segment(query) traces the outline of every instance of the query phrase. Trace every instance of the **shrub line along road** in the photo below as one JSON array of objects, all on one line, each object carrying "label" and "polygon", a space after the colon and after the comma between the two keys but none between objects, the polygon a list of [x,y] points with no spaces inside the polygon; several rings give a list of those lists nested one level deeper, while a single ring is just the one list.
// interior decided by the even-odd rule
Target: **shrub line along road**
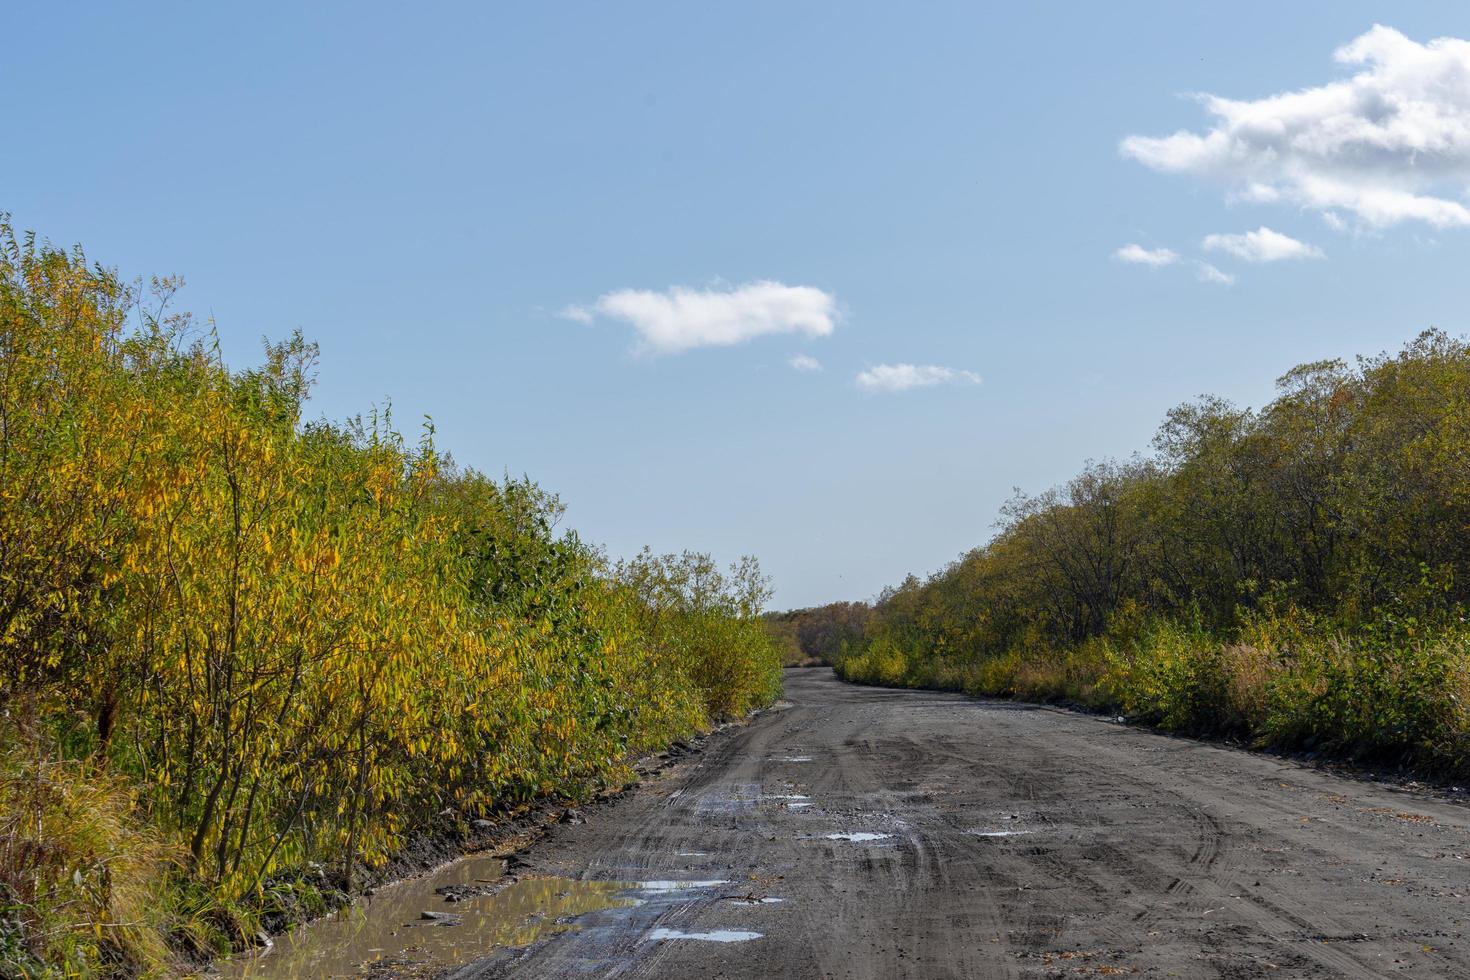
[{"label": "shrub line along road", "polygon": [[[1439,795],[1337,776],[1286,760],[1149,732],[1066,711],[945,694],[847,686],[823,668],[786,671],[788,705],[772,711],[582,825],[566,825],[523,857],[532,872],[611,880],[730,881],[647,896],[643,904],[585,915],[577,928],[524,949],[503,951],[455,974],[465,980],[499,977],[964,978],[1126,975],[1197,977],[1470,977],[1470,807]],[[744,942],[653,938],[657,929],[713,935],[760,933]],[[875,840],[828,839],[834,833],[890,834]]]}]

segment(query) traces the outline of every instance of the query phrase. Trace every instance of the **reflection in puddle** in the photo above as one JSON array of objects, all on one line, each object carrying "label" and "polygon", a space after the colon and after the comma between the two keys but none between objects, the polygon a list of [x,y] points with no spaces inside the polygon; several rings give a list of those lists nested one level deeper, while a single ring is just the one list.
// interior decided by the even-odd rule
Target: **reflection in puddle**
[{"label": "reflection in puddle", "polygon": [[636,888],[641,891],[658,893],[680,891],[679,890],[708,888],[729,883],[725,878],[716,880],[679,881],[669,880],[661,880],[647,881],[636,884]]},{"label": "reflection in puddle", "polygon": [[747,941],[760,938],[762,934],[755,932],[739,930],[720,930],[693,933],[659,927],[648,934],[648,938],[653,941],[678,940],[694,940],[726,943]]},{"label": "reflection in puddle", "polygon": [[813,761],[810,756],[783,756],[781,757],[775,757],[772,761],[788,763],[805,763]]},{"label": "reflection in puddle", "polygon": [[990,838],[999,838],[1029,834],[1032,831],[1026,830],[1001,830],[997,831],[971,831],[976,836]]},{"label": "reflection in puddle", "polygon": [[694,794],[693,806],[700,812],[728,813],[755,806],[761,797],[760,785],[754,782],[733,784],[723,788],[722,792]]},{"label": "reflection in puddle", "polygon": [[861,832],[837,832],[823,835],[824,839],[854,842],[864,842],[888,839],[893,835],[885,833]]},{"label": "reflection in puddle", "polygon": [[794,802],[785,804],[788,809],[804,809],[813,805],[809,802]]},{"label": "reflection in puddle", "polygon": [[[297,980],[362,976],[364,965],[386,961],[406,966],[430,963],[438,970],[453,968],[483,956],[496,947],[523,947],[548,934],[576,929],[573,918],[597,910],[641,904],[625,892],[639,886],[625,882],[582,881],[558,878],[525,878],[509,883],[491,895],[471,895],[451,904],[435,891],[450,886],[483,887],[504,878],[504,861],[479,855],[456,862],[429,875],[386,886],[372,896],[332,916],[312,922],[277,940],[275,947],[220,964],[223,977],[268,980]],[[448,917],[439,921],[424,920],[427,911]]]}]

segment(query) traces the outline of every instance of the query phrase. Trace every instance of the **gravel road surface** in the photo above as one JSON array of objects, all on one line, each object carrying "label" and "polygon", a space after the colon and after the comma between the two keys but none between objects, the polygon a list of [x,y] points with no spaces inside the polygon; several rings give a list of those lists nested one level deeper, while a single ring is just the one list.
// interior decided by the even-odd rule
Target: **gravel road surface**
[{"label": "gravel road surface", "polygon": [[578,825],[564,825],[522,857],[522,873],[629,883],[640,904],[595,911],[529,948],[502,950],[454,974],[460,980],[506,977],[967,978],[1135,975],[1154,977],[1470,977],[1470,808],[1449,795],[1337,776],[1300,763],[1158,734],[1067,711],[944,694],[848,686],[824,668],[787,670],[787,701]]}]

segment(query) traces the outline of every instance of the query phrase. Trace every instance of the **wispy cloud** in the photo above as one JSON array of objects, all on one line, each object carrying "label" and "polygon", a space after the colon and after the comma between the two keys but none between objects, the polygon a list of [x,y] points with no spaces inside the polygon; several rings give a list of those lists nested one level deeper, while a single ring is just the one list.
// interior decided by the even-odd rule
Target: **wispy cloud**
[{"label": "wispy cloud", "polygon": [[568,305],[556,313],[559,317],[576,322],[590,325],[595,319],[593,312],[588,307],[577,305]]},{"label": "wispy cloud", "polygon": [[1201,260],[1195,260],[1196,278],[1203,282],[1220,284],[1229,286],[1234,284],[1236,277],[1219,269],[1212,264]]},{"label": "wispy cloud", "polygon": [[1202,240],[1203,248],[1210,251],[1222,251],[1246,261],[1260,263],[1309,258],[1324,258],[1324,253],[1317,247],[1262,226],[1256,230],[1237,234],[1209,234]]},{"label": "wispy cloud", "polygon": [[1208,94],[1198,98],[1215,123],[1204,133],[1183,130],[1161,137],[1130,135],[1119,144],[1123,154],[1161,172],[1191,175],[1224,185],[1232,196],[1256,202],[1281,202],[1318,210],[1331,222],[1342,224],[1341,211],[1372,227],[1417,220],[1438,227],[1470,225],[1470,210],[1461,199],[1470,174],[1470,40],[1444,37],[1421,44],[1388,27],[1377,25],[1334,53],[1338,64],[1362,68],[1349,78],[1253,100],[1236,100]]},{"label": "wispy cloud", "polygon": [[899,363],[895,364],[881,364],[863,371],[856,376],[856,384],[865,390],[883,392],[901,392],[915,388],[947,384],[980,384],[982,379],[979,375],[971,371],[939,366]]},{"label": "wispy cloud", "polygon": [[567,306],[559,315],[584,324],[603,318],[628,323],[638,335],[641,349],[657,353],[673,353],[706,346],[730,346],[769,334],[798,334],[815,337],[831,335],[839,318],[834,296],[810,286],[790,286],[766,279],[727,289],[693,289],[676,286],[662,292],[628,289],[606,293],[591,304]]},{"label": "wispy cloud", "polygon": [[1177,253],[1167,248],[1149,249],[1135,243],[1130,243],[1117,249],[1113,254],[1116,259],[1128,263],[1159,267],[1176,263],[1180,259]]},{"label": "wispy cloud", "polygon": [[803,354],[797,354],[788,361],[790,367],[801,372],[819,372],[823,370],[822,364],[816,358]]}]

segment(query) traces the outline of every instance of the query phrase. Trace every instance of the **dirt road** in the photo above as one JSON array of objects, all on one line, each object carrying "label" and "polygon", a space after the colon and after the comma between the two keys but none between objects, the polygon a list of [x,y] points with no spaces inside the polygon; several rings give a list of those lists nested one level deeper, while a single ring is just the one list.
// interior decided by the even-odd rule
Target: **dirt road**
[{"label": "dirt road", "polygon": [[1153,733],[1065,711],[937,694],[847,686],[825,669],[788,670],[786,705],[582,825],[564,827],[524,857],[532,872],[640,883],[641,904],[585,914],[576,928],[523,949],[504,951],[455,974],[461,980],[498,977],[965,978],[1125,975],[1199,977],[1470,977],[1470,807],[1439,796],[1333,776],[1296,763]]}]

